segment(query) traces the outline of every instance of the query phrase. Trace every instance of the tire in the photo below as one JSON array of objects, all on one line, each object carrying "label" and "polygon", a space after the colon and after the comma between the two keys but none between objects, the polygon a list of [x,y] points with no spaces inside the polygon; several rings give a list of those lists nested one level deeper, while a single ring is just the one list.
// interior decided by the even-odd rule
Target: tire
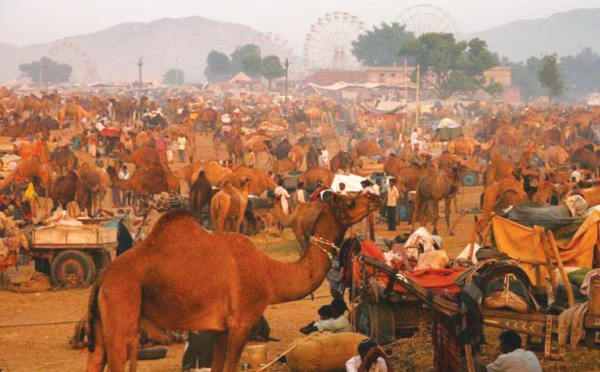
[{"label": "tire", "polygon": [[383,300],[374,305],[370,305],[362,301],[354,310],[355,312],[357,332],[364,334],[372,338],[380,345],[387,345],[395,340],[394,313],[392,304],[385,300]]},{"label": "tire", "polygon": [[72,276],[75,275],[79,284],[91,285],[96,276],[96,267],[91,256],[85,252],[72,250],[65,250],[56,255],[52,261],[51,268],[51,277],[54,286],[63,286],[72,282]]},{"label": "tire", "polygon": [[473,187],[478,185],[479,183],[479,175],[478,173],[469,171],[469,172],[464,173],[461,177],[461,182],[462,186],[469,187]]}]

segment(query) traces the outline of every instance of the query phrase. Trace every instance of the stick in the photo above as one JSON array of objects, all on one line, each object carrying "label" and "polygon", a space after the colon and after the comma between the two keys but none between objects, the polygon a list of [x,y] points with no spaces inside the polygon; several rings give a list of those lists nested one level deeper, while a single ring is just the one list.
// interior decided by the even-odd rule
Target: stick
[{"label": "stick", "polygon": [[[554,295],[556,296],[558,284],[554,275],[554,268],[552,264],[552,260],[550,252],[547,246],[549,243],[547,238],[544,232],[542,227],[535,226],[535,231],[539,234],[536,234],[536,240],[541,237],[541,243],[546,259],[546,264],[548,271],[550,280],[553,290]],[[539,286],[543,283],[538,283]]]},{"label": "stick", "polygon": [[374,216],[374,212],[370,211],[368,215],[368,222],[370,239],[373,241],[375,241],[376,240],[375,235]]},{"label": "stick", "polygon": [[299,345],[318,335],[324,331],[322,330],[317,331],[317,332],[302,339],[298,342],[291,346],[276,358],[259,369],[256,371],[258,372],[266,370],[269,367],[279,360],[280,357],[285,355],[294,349]]},{"label": "stick", "polygon": [[558,265],[559,271],[562,277],[564,283],[568,298],[569,304],[569,308],[572,308],[574,305],[574,294],[567,275],[563,265],[562,259],[560,258],[558,248],[552,232],[548,230],[547,235],[550,245],[552,248]]}]

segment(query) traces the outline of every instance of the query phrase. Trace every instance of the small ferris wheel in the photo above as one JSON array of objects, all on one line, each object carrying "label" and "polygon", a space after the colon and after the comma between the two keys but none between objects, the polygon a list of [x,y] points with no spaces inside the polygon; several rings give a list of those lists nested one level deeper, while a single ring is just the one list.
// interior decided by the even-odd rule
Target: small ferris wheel
[{"label": "small ferris wheel", "polygon": [[69,64],[73,69],[73,73],[71,77],[72,82],[87,83],[96,82],[98,79],[98,75],[96,65],[87,52],[76,44],[68,41],[64,41],[53,45],[48,51],[48,56],[58,62]]},{"label": "small ferris wheel", "polygon": [[291,46],[288,42],[282,35],[276,33],[268,32],[258,34],[252,39],[251,44],[257,45],[260,49],[263,57],[271,55],[275,55],[279,57],[283,62],[286,58],[290,59],[293,55],[293,50]]},{"label": "small ferris wheel", "polygon": [[306,36],[304,46],[304,65],[308,76],[321,69],[342,70],[350,70],[358,68],[361,65],[352,53],[352,42],[364,31],[365,27],[364,23],[355,16],[348,13],[337,12],[327,14],[323,17],[319,18],[316,23],[312,25]]},{"label": "small ferris wheel", "polygon": [[449,33],[454,35],[456,39],[460,39],[460,30],[457,23],[451,15],[441,7],[425,4],[411,7],[405,10],[397,17],[396,22],[406,26],[406,30],[414,33],[416,37],[420,36],[427,33]]}]

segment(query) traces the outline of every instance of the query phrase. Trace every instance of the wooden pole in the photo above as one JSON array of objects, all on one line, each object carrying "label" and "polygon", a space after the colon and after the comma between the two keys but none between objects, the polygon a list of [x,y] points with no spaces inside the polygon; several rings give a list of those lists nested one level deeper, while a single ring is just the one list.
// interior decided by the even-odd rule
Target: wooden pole
[{"label": "wooden pole", "polygon": [[[554,272],[554,268],[552,264],[552,257],[549,250],[548,246],[549,242],[545,234],[544,229],[538,226],[535,226],[534,229],[536,232],[536,240],[539,239],[541,240],[541,244],[546,258],[546,267],[547,267],[550,280],[553,290],[554,295],[556,296],[558,286]],[[538,283],[539,286],[543,283]]]},{"label": "wooden pole", "polygon": [[416,120],[416,124],[415,129],[419,127],[420,105],[420,65],[417,65],[416,90],[415,98],[416,106],[415,116]]},{"label": "wooden pole", "polygon": [[408,101],[408,84],[410,80],[407,75],[407,60],[408,59],[404,58],[404,72],[405,90],[405,97],[407,103]]},{"label": "wooden pole", "polygon": [[371,240],[374,241],[376,240],[375,235],[375,228],[374,217],[374,213],[372,210],[368,215],[369,234]]},{"label": "wooden pole", "polygon": [[566,291],[568,296],[569,308],[573,307],[575,303],[574,300],[574,296],[572,288],[568,279],[568,277],[564,268],[563,263],[560,257],[557,245],[552,232],[548,230],[547,237],[556,259],[560,274],[561,274]]}]

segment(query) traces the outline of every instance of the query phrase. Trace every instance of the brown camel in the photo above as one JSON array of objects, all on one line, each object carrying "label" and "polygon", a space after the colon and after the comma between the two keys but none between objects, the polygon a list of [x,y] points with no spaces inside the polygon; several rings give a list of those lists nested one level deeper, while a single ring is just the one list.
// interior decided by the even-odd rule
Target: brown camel
[{"label": "brown camel", "polygon": [[135,171],[128,180],[120,180],[114,167],[110,166],[107,169],[112,184],[116,186],[120,190],[126,191],[131,190],[137,194],[144,195],[151,195],[158,194],[162,192],[169,192],[178,190],[179,185],[177,180],[167,167],[163,167],[156,165],[149,167],[141,168]]},{"label": "brown camel", "polygon": [[451,179],[445,171],[441,171],[431,170],[425,177],[421,179],[417,185],[413,221],[413,231],[417,222],[426,227],[428,219],[433,221],[433,228],[432,232],[437,235],[437,223],[439,219],[439,202],[443,199],[445,202],[445,217],[450,236],[455,234],[450,224],[451,214],[451,202],[453,197],[458,193],[459,171],[458,167],[453,167],[451,171]]},{"label": "brown camel", "polygon": [[407,167],[401,168],[395,176],[399,191],[406,197],[410,191],[415,191],[419,182],[427,173],[427,168],[415,162],[411,162]]},{"label": "brown camel", "polygon": [[251,181],[249,188],[249,194],[259,196],[269,189],[274,190],[277,186],[276,182],[264,171],[252,168],[242,166],[239,167],[233,172],[227,174],[220,180],[219,185],[224,185],[225,182],[229,180],[234,187],[240,188],[240,180],[245,179],[250,179]]},{"label": "brown camel", "polygon": [[166,165],[166,157],[155,148],[150,146],[147,146],[133,150],[131,153],[128,153],[123,150],[118,153],[122,162],[127,163],[132,163],[138,168],[156,165]]},{"label": "brown camel", "polygon": [[447,149],[451,154],[463,155],[462,156],[472,157],[478,147],[482,147],[483,151],[487,149],[484,145],[476,140],[472,137],[461,136],[452,141],[448,142]]},{"label": "brown camel", "polygon": [[327,187],[331,187],[335,174],[328,169],[318,166],[314,166],[309,169],[301,174],[298,179],[299,182],[304,182],[308,189],[315,189],[318,182],[320,181],[323,186]]},{"label": "brown camel", "polygon": [[74,153],[70,150],[68,146],[63,146],[54,150],[50,155],[50,161],[56,172],[60,175],[67,171],[74,170],[78,170],[79,166],[78,160]]},{"label": "brown camel", "polygon": [[[133,371],[136,367],[139,324],[143,317],[166,329],[220,332],[219,342],[215,351],[211,371],[216,372],[233,372],[238,370],[240,357],[249,336],[252,325],[258,321],[267,306],[301,299],[318,288],[331,268],[333,256],[338,252],[332,244],[340,245],[347,229],[365,217],[371,209],[371,201],[366,195],[353,199],[335,196],[324,205],[317,217],[305,223],[311,224],[311,235],[316,237],[302,258],[295,263],[282,263],[269,258],[255,247],[248,238],[235,233],[213,234],[200,227],[189,212],[179,210],[167,213],[158,221],[148,238],[118,258],[103,272],[91,291],[89,305],[90,342],[87,372],[101,372],[107,364],[111,372],[123,372],[128,358]],[[187,239],[172,239],[183,234]]]},{"label": "brown camel", "polygon": [[406,167],[406,163],[393,154],[390,154],[384,165],[384,171],[386,174],[395,176],[398,174],[399,170],[405,167]]},{"label": "brown camel", "polygon": [[251,183],[250,179],[240,179],[240,189],[233,186],[231,181],[226,181],[220,191],[215,194],[210,203],[210,214],[217,233],[225,231],[227,221],[232,222],[233,228],[227,229],[236,232],[240,232],[240,228],[244,218],[244,214],[248,201],[248,194],[249,184]]},{"label": "brown camel", "polygon": [[382,150],[375,139],[363,139],[356,142],[353,147],[352,152],[352,158],[356,161],[360,160],[360,157],[363,156],[370,158],[382,154]]},{"label": "brown camel", "polygon": [[107,188],[112,184],[108,173],[101,168],[93,164],[87,163],[83,163],[78,171],[79,177],[87,183],[91,189],[92,197],[93,200],[91,213],[93,213],[101,208],[102,204],[107,192]]},{"label": "brown camel", "polygon": [[189,185],[193,184],[198,178],[200,172],[204,171],[207,179],[212,186],[217,186],[222,179],[228,174],[232,172],[231,169],[224,167],[216,160],[211,160],[209,161],[195,162],[189,164],[177,172],[174,173],[177,179],[187,181],[185,182]]},{"label": "brown camel", "polygon": [[288,174],[295,171],[296,170],[295,165],[290,159],[284,158],[286,159],[279,160],[275,160],[272,167],[272,171],[276,174],[279,175],[283,175]]},{"label": "brown camel", "polygon": [[337,173],[340,169],[345,172],[350,172],[354,166],[353,158],[346,152],[340,150],[330,161],[330,168],[333,173]]},{"label": "brown camel", "polygon": [[303,162],[306,155],[306,152],[302,146],[298,144],[295,144],[290,150],[288,156],[288,157],[294,164],[296,170],[299,170],[302,165]]},{"label": "brown camel", "polygon": [[96,109],[90,112],[87,111],[77,104],[72,103],[68,103],[59,109],[58,119],[60,126],[61,131],[67,120],[74,120],[74,127],[78,127],[82,129],[81,122],[82,119],[90,120],[97,115],[100,110]]},{"label": "brown camel", "polygon": [[66,175],[58,177],[51,186],[49,192],[49,196],[53,202],[54,207],[61,206],[69,215],[74,216],[74,209],[70,208],[69,207],[74,200],[82,213],[87,209],[89,215],[92,211],[92,190],[88,183],[80,178],[74,171],[68,171]]},{"label": "brown camel", "polygon": [[207,178],[205,171],[202,169],[199,173],[198,177],[192,184],[190,188],[190,208],[192,212],[196,216],[200,216],[204,207],[210,208],[211,202],[213,195],[213,189],[210,183]]},{"label": "brown camel", "polygon": [[548,147],[544,153],[544,159],[547,171],[549,171],[554,168],[565,163],[568,159],[570,155],[562,147],[556,146]]},{"label": "brown camel", "polygon": [[243,140],[240,135],[231,135],[226,137],[226,144],[229,156],[229,158],[233,160],[236,165],[240,164],[240,159],[243,164],[244,159],[245,149]]},{"label": "brown camel", "polygon": [[52,166],[48,163],[43,163],[38,156],[34,156],[29,159],[24,159],[19,162],[17,167],[0,182],[0,190],[2,190],[11,184],[17,176],[28,182],[31,182],[35,179],[39,181],[41,187],[48,190],[54,181]]}]

